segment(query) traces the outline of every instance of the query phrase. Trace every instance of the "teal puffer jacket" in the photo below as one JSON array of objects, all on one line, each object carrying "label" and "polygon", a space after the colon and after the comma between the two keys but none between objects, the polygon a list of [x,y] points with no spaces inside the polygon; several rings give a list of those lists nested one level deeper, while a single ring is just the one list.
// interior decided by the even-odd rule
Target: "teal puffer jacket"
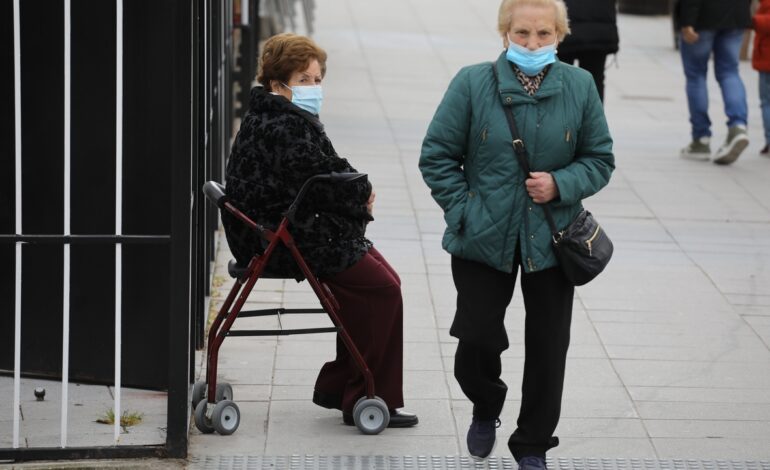
[{"label": "teal puffer jacket", "polygon": [[512,272],[516,245],[520,247],[524,268],[529,273],[558,265],[551,244],[551,232],[541,207],[533,202],[525,191],[524,176],[513,151],[511,135],[502,106],[512,106],[517,126],[528,151],[531,171],[551,172],[558,187],[559,197],[549,203],[556,223],[560,229],[566,227],[582,208],[581,200],[594,194],[607,184],[614,167],[612,143],[602,105],[590,74],[583,70],[557,61],[551,67],[536,94],[529,97],[518,80],[504,53],[497,59],[498,85],[490,62],[465,67],[454,77],[435,114],[423,142],[419,166],[433,197],[443,210],[447,226],[442,242],[443,249],[460,258],[481,262],[501,271]]}]

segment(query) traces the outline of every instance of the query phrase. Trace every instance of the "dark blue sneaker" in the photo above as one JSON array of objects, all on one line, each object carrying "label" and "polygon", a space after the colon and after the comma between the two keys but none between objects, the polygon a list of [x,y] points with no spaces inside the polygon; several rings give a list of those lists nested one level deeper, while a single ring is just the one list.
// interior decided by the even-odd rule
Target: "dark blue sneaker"
[{"label": "dark blue sneaker", "polygon": [[471,457],[477,460],[483,460],[489,457],[495,447],[496,441],[496,428],[500,426],[500,419],[484,420],[479,420],[474,416],[472,422],[469,428],[467,436],[467,445]]},{"label": "dark blue sneaker", "polygon": [[521,458],[518,462],[519,466],[519,470],[547,470],[545,459],[541,457],[535,456],[527,456]]}]

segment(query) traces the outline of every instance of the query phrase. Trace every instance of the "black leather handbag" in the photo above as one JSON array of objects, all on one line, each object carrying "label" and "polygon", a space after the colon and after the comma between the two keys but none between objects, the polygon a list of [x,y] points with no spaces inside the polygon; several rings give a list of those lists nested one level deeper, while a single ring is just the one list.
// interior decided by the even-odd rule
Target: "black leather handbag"
[{"label": "black leather handbag", "polygon": [[[547,217],[553,233],[553,246],[561,267],[568,279],[577,286],[586,284],[602,272],[608,263],[613,253],[613,244],[598,222],[589,211],[582,210],[565,230],[557,232],[553,223],[552,217]],[[550,215],[550,210],[545,206],[546,214]]]},{"label": "black leather handbag", "polygon": [[[601,273],[609,262],[614,250],[613,244],[601,226],[591,213],[584,209],[576,217],[565,230],[559,230],[554,221],[548,203],[541,205],[552,233],[552,245],[562,270],[567,278],[576,286],[584,285]],[[518,132],[510,105],[503,106],[513,139],[513,150],[525,175],[530,174],[526,148]]]}]

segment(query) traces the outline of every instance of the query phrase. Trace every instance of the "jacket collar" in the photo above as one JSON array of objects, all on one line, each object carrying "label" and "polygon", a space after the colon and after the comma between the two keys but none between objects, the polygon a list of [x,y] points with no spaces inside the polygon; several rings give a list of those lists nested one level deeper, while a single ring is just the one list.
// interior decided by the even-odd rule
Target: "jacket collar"
[{"label": "jacket collar", "polygon": [[251,89],[249,107],[252,112],[266,112],[289,113],[299,115],[310,123],[320,132],[324,132],[324,127],[317,116],[298,107],[281,95],[274,95],[267,91],[261,86],[257,86]]},{"label": "jacket collar", "polygon": [[557,59],[551,66],[539,88],[534,96],[529,96],[522,85],[516,77],[511,64],[507,59],[505,50],[498,58],[494,64],[497,69],[497,73],[498,81],[497,85],[501,101],[503,105],[527,104],[534,104],[543,99],[562,93],[563,87],[563,69],[566,66]]}]

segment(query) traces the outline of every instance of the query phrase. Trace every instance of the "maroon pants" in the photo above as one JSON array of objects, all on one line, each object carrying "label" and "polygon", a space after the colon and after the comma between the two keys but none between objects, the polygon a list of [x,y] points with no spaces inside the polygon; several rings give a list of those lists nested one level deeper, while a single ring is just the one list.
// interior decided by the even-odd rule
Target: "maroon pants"
[{"label": "maroon pants", "polygon": [[[339,314],[342,325],[358,348],[374,377],[375,394],[385,401],[389,409],[403,408],[402,377],[403,309],[399,276],[376,249],[371,248],[367,254],[353,266],[342,272],[321,279],[327,284],[340,305]],[[336,359],[325,364],[320,371],[315,387],[314,402],[322,406],[339,409],[350,413],[358,399],[366,395],[365,381],[353,357],[338,336]]]}]

